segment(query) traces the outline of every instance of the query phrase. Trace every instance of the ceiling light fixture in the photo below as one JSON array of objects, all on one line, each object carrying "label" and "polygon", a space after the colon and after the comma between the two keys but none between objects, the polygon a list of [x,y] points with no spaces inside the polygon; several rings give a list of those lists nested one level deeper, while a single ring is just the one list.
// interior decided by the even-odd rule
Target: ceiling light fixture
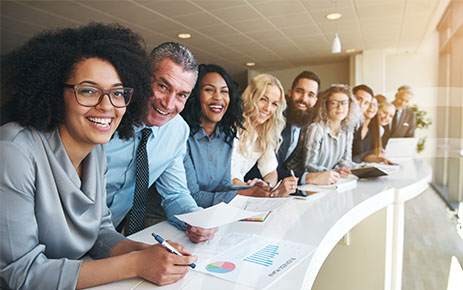
[{"label": "ceiling light fixture", "polygon": [[[337,32],[335,34],[335,37],[332,44],[331,51],[333,54],[337,54],[341,53],[341,43],[338,35]],[[334,13],[331,13],[326,15],[325,17],[330,20],[336,20],[342,17],[341,13],[336,13],[338,12]],[[336,0],[333,0],[334,4],[334,11],[337,11],[336,2]],[[337,23],[336,25],[336,31],[337,31]]]},{"label": "ceiling light fixture", "polygon": [[342,53],[341,52],[341,43],[338,35],[336,32],[335,36],[334,40],[333,40],[331,52],[334,54]]},{"label": "ceiling light fixture", "polygon": [[256,65],[256,63],[254,62],[246,62],[245,66],[246,65],[248,67],[252,67]]},{"label": "ceiling light fixture", "polygon": [[335,13],[330,13],[325,15],[325,18],[329,20],[336,20],[341,18],[342,16],[342,14],[337,12],[333,12]]},{"label": "ceiling light fixture", "polygon": [[191,34],[187,33],[180,33],[176,36],[178,36],[178,38],[183,39],[187,39],[191,38]]}]

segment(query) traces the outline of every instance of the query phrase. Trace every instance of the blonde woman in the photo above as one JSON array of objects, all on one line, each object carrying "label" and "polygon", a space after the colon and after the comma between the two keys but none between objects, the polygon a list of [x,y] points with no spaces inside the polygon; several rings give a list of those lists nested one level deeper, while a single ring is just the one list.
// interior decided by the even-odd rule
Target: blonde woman
[{"label": "blonde woman", "polygon": [[288,165],[289,168],[311,172],[327,171],[334,170],[344,177],[350,174],[350,167],[354,166],[352,159],[352,153],[353,131],[363,119],[357,102],[347,85],[333,85],[321,94],[315,108],[317,116],[312,124],[305,130],[305,134],[303,146],[298,149],[297,156],[290,161]]},{"label": "blonde woman", "polygon": [[[258,168],[265,182],[269,185],[276,185],[278,182],[278,175],[277,170],[278,163],[275,152],[279,146],[281,141],[281,132],[285,125],[285,120],[283,116],[283,112],[286,108],[286,102],[284,96],[284,90],[279,80],[270,74],[260,74],[253,78],[248,86],[242,94],[243,106],[243,127],[239,129],[239,138],[235,139],[231,165],[231,176],[233,184],[242,186],[247,185],[253,186],[260,181],[256,179],[245,181],[244,177],[257,161]],[[296,191],[297,183],[297,178],[291,176],[284,179],[275,191],[269,193],[270,196],[285,196]]]},{"label": "blonde woman", "polygon": [[385,101],[381,103],[380,104],[378,108],[378,117],[380,128],[380,133],[382,137],[382,147],[385,148],[390,136],[388,133],[390,130],[390,125],[392,121],[394,118],[396,111],[396,107],[392,104]]}]

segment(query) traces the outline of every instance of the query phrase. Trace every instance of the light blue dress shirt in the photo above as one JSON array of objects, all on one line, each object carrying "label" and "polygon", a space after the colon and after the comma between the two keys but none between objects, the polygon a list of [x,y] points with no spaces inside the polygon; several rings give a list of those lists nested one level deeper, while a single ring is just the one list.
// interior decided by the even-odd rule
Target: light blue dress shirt
[{"label": "light blue dress shirt", "polygon": [[[174,215],[200,210],[196,203],[190,194],[187,184],[183,162],[186,150],[186,142],[189,136],[189,127],[179,114],[161,127],[151,126],[153,134],[148,138],[147,149],[149,168],[149,183],[150,187],[155,181],[157,190],[162,198],[162,206],[170,222],[180,229],[185,229],[185,224],[177,219]],[[144,127],[135,128],[135,137],[128,140],[120,139],[116,133],[112,140],[105,145],[107,161],[109,169],[107,176],[107,204],[111,211],[113,224],[117,227],[132,207],[135,185],[136,157],[136,150],[141,139],[141,131]]]},{"label": "light blue dress shirt", "polygon": [[225,135],[218,126],[212,135],[208,136],[202,127],[201,129],[188,139],[187,148],[187,153],[184,160],[184,164],[187,175],[188,186],[193,197],[199,206],[204,207],[208,207],[223,202],[229,203],[235,196],[239,188],[232,185],[230,178],[230,172],[231,158],[233,147],[225,142]]}]

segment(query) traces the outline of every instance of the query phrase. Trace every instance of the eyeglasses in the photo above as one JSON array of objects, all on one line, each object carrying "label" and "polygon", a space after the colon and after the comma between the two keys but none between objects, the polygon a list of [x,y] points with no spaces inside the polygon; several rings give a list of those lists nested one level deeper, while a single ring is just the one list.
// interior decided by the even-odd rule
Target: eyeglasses
[{"label": "eyeglasses", "polygon": [[119,108],[123,108],[127,106],[131,101],[134,89],[125,87],[118,88],[114,88],[109,90],[105,90],[99,87],[86,84],[78,84],[74,85],[68,84],[64,84],[64,87],[74,89],[75,96],[79,104],[86,107],[93,107],[98,105],[103,99],[104,95],[108,95],[110,102],[114,107]]},{"label": "eyeglasses", "polygon": [[327,103],[330,107],[337,108],[340,104],[343,107],[347,106],[349,103],[349,101],[347,100],[340,101],[334,100],[328,100]]},{"label": "eyeglasses", "polygon": [[334,87],[337,88],[335,87],[343,88],[349,90],[351,90],[350,86],[346,84],[331,84],[330,86],[331,87],[329,88]]}]

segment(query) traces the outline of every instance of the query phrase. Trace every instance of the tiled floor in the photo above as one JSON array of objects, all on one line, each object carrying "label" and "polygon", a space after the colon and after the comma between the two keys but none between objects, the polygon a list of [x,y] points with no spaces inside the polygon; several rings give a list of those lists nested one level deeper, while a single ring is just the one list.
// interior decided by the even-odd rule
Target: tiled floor
[{"label": "tiled floor", "polygon": [[458,234],[454,223],[451,219],[445,204],[433,189],[430,188],[416,198],[407,202],[405,206],[405,234],[404,253],[403,276],[402,290],[443,290],[447,289],[449,271],[451,256],[456,256],[462,266],[463,264],[463,241]]}]

